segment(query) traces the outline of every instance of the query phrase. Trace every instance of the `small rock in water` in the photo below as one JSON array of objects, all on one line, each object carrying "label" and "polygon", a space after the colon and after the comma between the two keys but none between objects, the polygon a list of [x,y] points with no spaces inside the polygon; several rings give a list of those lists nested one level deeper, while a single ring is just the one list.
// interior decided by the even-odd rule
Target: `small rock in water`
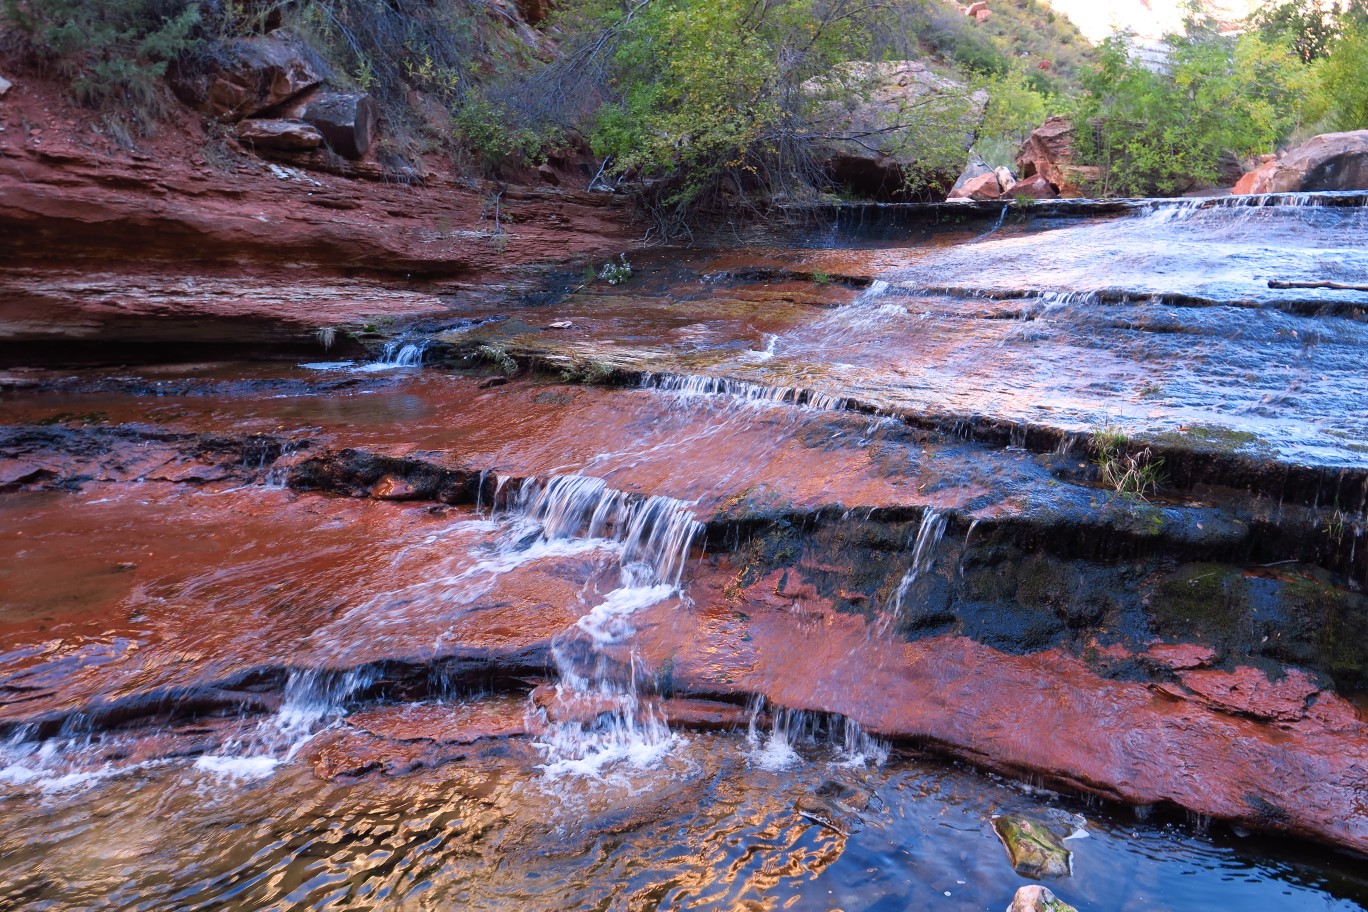
[{"label": "small rock in water", "polygon": [[864,821],[856,812],[834,799],[811,796],[803,796],[795,803],[795,810],[801,817],[844,836],[848,835],[861,829]]},{"label": "small rock in water", "polygon": [[573,326],[573,321],[560,321],[549,324],[548,329],[566,329]]},{"label": "small rock in water", "polygon": [[1030,885],[1019,889],[1006,912],[1077,912],[1076,908],[1057,898],[1048,888],[1038,885]]},{"label": "small rock in water", "polygon": [[1007,815],[993,820],[994,828],[1006,847],[1015,870],[1025,877],[1062,877],[1071,875],[1071,854],[1055,834],[1042,823],[1022,815]]}]

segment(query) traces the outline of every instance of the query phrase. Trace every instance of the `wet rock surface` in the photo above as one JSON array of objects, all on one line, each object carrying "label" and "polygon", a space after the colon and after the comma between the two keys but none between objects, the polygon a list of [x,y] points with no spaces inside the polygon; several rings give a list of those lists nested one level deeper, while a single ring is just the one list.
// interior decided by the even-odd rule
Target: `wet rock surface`
[{"label": "wet rock surface", "polygon": [[1014,869],[1023,876],[1032,879],[1048,877],[1066,877],[1072,873],[1071,854],[1056,835],[1042,822],[1020,815],[1006,815],[993,820],[994,828],[1006,847]]},{"label": "wet rock surface", "polygon": [[[526,299],[425,290],[444,317],[406,331],[362,332],[332,360],[295,365],[219,362],[77,370],[17,368],[0,373],[0,816],[41,794],[48,822],[0,882],[0,895],[61,904],[86,888],[86,796],[128,814],[161,803],[176,810],[149,844],[176,848],[109,898],[111,908],[183,891],[260,907],[297,888],[310,904],[362,909],[378,888],[428,906],[564,908],[566,895],[601,906],[740,904],[781,894],[816,910],[847,889],[854,908],[942,893],[1001,908],[1016,884],[991,822],[1021,813],[1068,837],[1076,868],[1069,899],[1125,907],[1099,884],[1145,850],[1125,841],[1176,838],[1160,824],[1092,828],[1081,803],[1010,785],[957,811],[954,763],[1073,796],[1217,821],[1220,840],[1252,830],[1368,853],[1365,721],[1368,549],[1359,547],[1368,467],[1358,447],[1363,341],[1353,293],[1327,292],[1315,314],[1238,274],[1180,303],[1162,275],[1136,297],[1057,299],[995,287],[1029,243],[1091,234],[1118,265],[1131,238],[1267,234],[1262,259],[1280,266],[1294,232],[1361,231],[1355,207],[1267,207],[1288,212],[1161,208],[1116,219],[940,228],[900,242],[639,255],[623,288],[555,277]],[[1359,901],[1368,891],[1324,858],[1260,870],[1236,888],[1211,864],[1213,884],[1275,902]],[[216,819],[236,820],[230,861],[200,854],[204,814],[183,796],[209,789]],[[1163,467],[1158,484],[1126,490],[1108,460]],[[1064,251],[1032,274],[1066,283],[1081,269]],[[355,852],[321,836],[338,820]],[[970,287],[964,263],[996,263]],[[905,857],[935,859],[909,881]],[[1353,249],[1334,248],[1344,270],[1359,268]],[[502,873],[472,889],[470,870]],[[412,857],[442,858],[420,877]]]}]

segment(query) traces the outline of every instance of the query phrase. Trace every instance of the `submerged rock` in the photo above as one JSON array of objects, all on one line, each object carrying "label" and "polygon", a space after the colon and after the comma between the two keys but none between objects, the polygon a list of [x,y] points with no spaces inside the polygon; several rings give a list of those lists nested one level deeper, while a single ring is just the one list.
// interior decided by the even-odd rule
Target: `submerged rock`
[{"label": "submerged rock", "polygon": [[1006,847],[1015,870],[1025,877],[1062,877],[1071,875],[1071,853],[1062,843],[1043,823],[1021,815],[1006,815],[993,820],[994,828]]},{"label": "submerged rock", "polygon": [[1030,885],[1019,889],[1006,912],[1077,912],[1076,908],[1057,898],[1048,888],[1038,885]]}]

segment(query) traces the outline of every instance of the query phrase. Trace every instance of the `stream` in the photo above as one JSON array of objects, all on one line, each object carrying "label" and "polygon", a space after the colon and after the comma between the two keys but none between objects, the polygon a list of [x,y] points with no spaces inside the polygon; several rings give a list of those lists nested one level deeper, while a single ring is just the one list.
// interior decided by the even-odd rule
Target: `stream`
[{"label": "stream", "polygon": [[[638,254],[621,286],[551,274],[540,293],[502,300],[449,295],[450,322],[398,329],[368,356],[12,368],[0,375],[0,909],[489,910],[1002,910],[1020,886],[1041,881],[1078,910],[1368,909],[1368,403],[1368,292],[1269,288],[1276,281],[1368,282],[1368,195],[1318,195],[1036,208],[853,206],[824,221]],[[1070,875],[1043,881],[1016,873],[992,822],[1007,813],[1041,820],[1072,854]]]}]

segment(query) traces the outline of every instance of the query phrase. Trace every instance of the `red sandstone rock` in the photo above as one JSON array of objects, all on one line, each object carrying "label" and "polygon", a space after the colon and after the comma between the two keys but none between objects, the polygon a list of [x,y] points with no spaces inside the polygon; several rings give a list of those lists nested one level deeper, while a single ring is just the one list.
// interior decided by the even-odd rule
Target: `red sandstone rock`
[{"label": "red sandstone rock", "polygon": [[[949,635],[904,642],[876,632],[862,617],[838,613],[830,605],[807,603],[802,618],[771,604],[773,583],[761,579],[715,619],[706,607],[697,619],[653,611],[649,623],[643,618],[638,637],[640,653],[649,663],[672,659],[675,688],[737,694],[761,693],[776,705],[848,715],[871,733],[915,740],[987,768],[1014,774],[1029,772],[1053,784],[1139,805],[1170,803],[1197,813],[1368,852],[1368,766],[1368,725],[1346,719],[1345,708],[1332,697],[1326,705],[1335,725],[1307,710],[1288,722],[1251,717],[1246,710],[1287,712],[1298,698],[1305,702],[1309,683],[1303,673],[1289,669],[1284,687],[1260,688],[1245,672],[1192,671],[1205,696],[1176,688],[1173,697],[1155,693],[1147,683],[1104,679],[1079,659],[1058,650],[1011,656],[974,641]],[[719,593],[734,577],[722,571],[715,581],[694,580],[695,598],[699,605],[727,604]]]},{"label": "red sandstone rock", "polygon": [[1066,198],[1082,197],[1087,186],[1101,178],[1101,169],[1074,165],[1073,142],[1074,128],[1072,122],[1065,117],[1053,116],[1033,131],[1019,151],[1016,161],[1022,182],[1039,174],[1054,188],[1058,196]]},{"label": "red sandstone rock", "polygon": [[371,492],[371,496],[382,500],[393,500],[397,501],[413,499],[419,495],[414,487],[406,481],[393,475],[386,475],[376,483]]},{"label": "red sandstone rock", "polygon": [[1294,192],[1368,190],[1368,130],[1354,132],[1322,134],[1289,151],[1276,160],[1266,161],[1257,168],[1241,177],[1233,192],[1237,195]]},{"label": "red sandstone rock", "polygon": [[298,117],[319,131],[331,149],[342,156],[352,159],[362,158],[368,153],[379,125],[379,108],[371,95],[360,93],[318,92],[304,103]]},{"label": "red sandstone rock", "polygon": [[1145,657],[1159,664],[1174,670],[1186,670],[1203,668],[1215,660],[1216,654],[1213,649],[1199,644],[1188,643],[1156,644],[1145,653]]},{"label": "red sandstone rock", "polygon": [[948,198],[952,200],[959,199],[965,199],[979,201],[988,201],[1000,199],[1003,191],[996,173],[990,172],[969,179],[952,191]]},{"label": "red sandstone rock", "polygon": [[1038,174],[1017,182],[1013,187],[1012,193],[1013,197],[1023,197],[1033,199],[1054,199],[1059,197],[1059,193],[1052,184],[1042,176]]},{"label": "red sandstone rock", "polygon": [[1260,719],[1294,722],[1305,718],[1310,699],[1319,692],[1318,686],[1300,669],[1290,669],[1277,681],[1271,681],[1263,671],[1247,666],[1239,666],[1230,672],[1211,670],[1193,670],[1180,672],[1179,677],[1183,684],[1207,704],[1217,709]]},{"label": "red sandstone rock", "polygon": [[309,341],[320,326],[358,326],[385,317],[396,321],[448,315],[448,306],[434,295],[413,290],[409,275],[441,277],[450,289],[496,289],[527,281],[520,264],[628,248],[633,240],[625,201],[610,194],[591,194],[562,188],[508,189],[501,205],[517,219],[500,245],[491,244],[483,192],[431,174],[417,187],[384,180],[378,165],[348,165],[357,177],[290,169],[280,179],[266,163],[245,155],[218,169],[195,160],[206,141],[197,122],[167,125],[143,152],[92,148],[86,113],[70,107],[60,86],[35,81],[4,100],[11,116],[47,128],[39,149],[14,132],[0,133],[0,234],[6,238],[6,261],[0,264],[0,341],[203,342]]},{"label": "red sandstone rock", "polygon": [[257,148],[290,151],[308,150],[317,148],[323,143],[323,135],[314,127],[308,124],[290,120],[244,120],[238,124],[235,131],[239,140],[245,144]]},{"label": "red sandstone rock", "polygon": [[182,67],[172,73],[171,83],[181,98],[207,115],[224,122],[231,122],[254,115],[285,102],[322,82],[322,69],[316,57],[300,38],[287,30],[282,29],[270,34],[228,40],[219,44],[203,57],[204,63],[196,69]]}]

